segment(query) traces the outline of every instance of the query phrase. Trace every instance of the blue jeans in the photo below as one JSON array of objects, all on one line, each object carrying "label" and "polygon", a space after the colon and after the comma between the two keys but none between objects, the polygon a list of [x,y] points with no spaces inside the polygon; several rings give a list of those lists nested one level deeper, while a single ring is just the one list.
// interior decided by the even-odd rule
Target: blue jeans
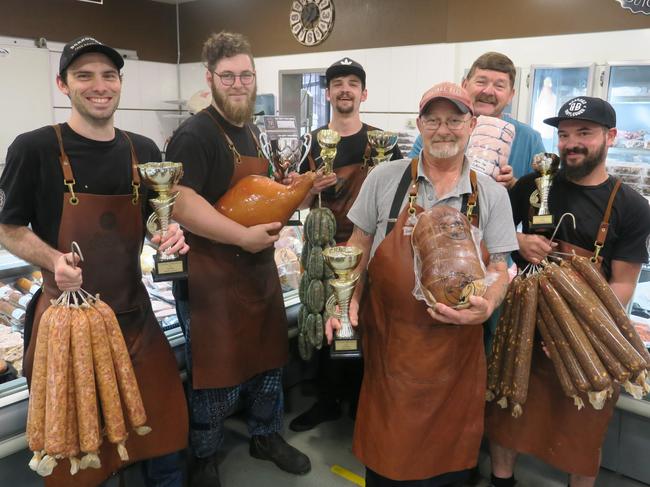
[{"label": "blue jeans", "polygon": [[[247,411],[247,424],[250,435],[265,435],[282,431],[284,406],[282,384],[282,368],[277,368],[260,373],[242,384],[230,387],[209,389],[193,389],[189,392],[190,420],[190,442],[195,457],[204,458],[214,455],[223,441],[224,433],[224,422],[227,417],[235,412],[238,406],[243,403]],[[176,299],[177,314],[186,340],[186,366],[190,376],[192,367],[190,310],[188,301]]]},{"label": "blue jeans", "polygon": [[182,471],[180,467],[180,452],[175,452],[169,454],[143,461],[141,465],[146,487],[183,487],[183,478]]}]

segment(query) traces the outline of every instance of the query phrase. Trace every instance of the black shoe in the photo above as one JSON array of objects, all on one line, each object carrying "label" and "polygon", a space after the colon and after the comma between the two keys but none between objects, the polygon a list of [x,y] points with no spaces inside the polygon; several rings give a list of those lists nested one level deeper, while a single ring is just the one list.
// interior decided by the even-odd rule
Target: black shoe
[{"label": "black shoe", "polygon": [[189,470],[189,487],[219,487],[221,486],[219,477],[217,459],[218,456],[214,455],[206,458],[199,458],[195,457],[191,460]]},{"label": "black shoe", "polygon": [[251,456],[255,458],[272,461],[281,469],[289,473],[302,475],[308,473],[311,469],[311,464],[308,457],[290,445],[277,433],[272,433],[268,435],[255,435],[251,438],[249,451]]},{"label": "black shoe", "polygon": [[340,418],[341,414],[341,405],[336,401],[321,401],[319,400],[309,409],[292,420],[289,425],[289,429],[298,432],[306,431],[312,429],[323,422],[336,420]]}]

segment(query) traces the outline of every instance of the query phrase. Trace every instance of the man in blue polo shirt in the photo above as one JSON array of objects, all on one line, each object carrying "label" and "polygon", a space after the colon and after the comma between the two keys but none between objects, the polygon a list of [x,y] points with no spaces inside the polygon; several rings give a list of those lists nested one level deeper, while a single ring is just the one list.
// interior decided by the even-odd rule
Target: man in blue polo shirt
[{"label": "man in blue polo shirt", "polygon": [[[503,54],[495,52],[487,52],[475,60],[462,84],[472,99],[476,115],[481,115],[500,118],[514,125],[516,132],[508,162],[512,169],[512,174],[509,169],[502,168],[502,174],[496,179],[508,188],[515,184],[516,179],[530,172],[530,164],[534,155],[545,151],[540,134],[531,127],[508,116],[503,114],[503,110],[511,101],[515,93],[514,85],[516,74],[516,69],[512,61]],[[417,157],[422,149],[422,138],[418,136],[408,157]]]}]

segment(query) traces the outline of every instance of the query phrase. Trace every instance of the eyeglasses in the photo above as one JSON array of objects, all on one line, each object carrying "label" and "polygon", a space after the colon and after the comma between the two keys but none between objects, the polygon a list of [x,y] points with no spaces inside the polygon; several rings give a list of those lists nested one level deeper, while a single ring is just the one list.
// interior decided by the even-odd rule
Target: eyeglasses
[{"label": "eyeglasses", "polygon": [[240,78],[239,79],[242,85],[250,85],[254,81],[255,77],[255,73],[250,71],[245,71],[237,75],[231,72],[226,72],[222,73],[212,72],[221,79],[221,83],[225,86],[230,86],[234,85],[236,78]]},{"label": "eyeglasses", "polygon": [[458,118],[454,118],[448,119],[444,121],[439,119],[431,118],[426,118],[422,117],[421,122],[425,129],[433,131],[438,130],[443,123],[444,123],[449,130],[457,130],[463,127],[466,122],[470,120],[469,118],[465,119]]}]

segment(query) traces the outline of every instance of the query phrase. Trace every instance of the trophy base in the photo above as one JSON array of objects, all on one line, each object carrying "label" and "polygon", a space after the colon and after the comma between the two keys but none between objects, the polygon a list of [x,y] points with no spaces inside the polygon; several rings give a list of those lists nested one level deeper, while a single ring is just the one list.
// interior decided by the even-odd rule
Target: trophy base
[{"label": "trophy base", "polygon": [[154,267],[151,272],[153,281],[156,282],[169,281],[183,279],[187,278],[187,254],[181,255],[177,258],[172,260],[160,260],[158,255],[154,255]]},{"label": "trophy base", "polygon": [[337,338],[335,337],[332,342],[330,348],[330,358],[335,359],[360,358],[362,357],[361,346],[361,342],[358,337],[348,338]]},{"label": "trophy base", "polygon": [[534,215],[529,223],[529,231],[533,233],[540,234],[552,234],[555,229],[554,216],[551,214],[547,215]]}]

